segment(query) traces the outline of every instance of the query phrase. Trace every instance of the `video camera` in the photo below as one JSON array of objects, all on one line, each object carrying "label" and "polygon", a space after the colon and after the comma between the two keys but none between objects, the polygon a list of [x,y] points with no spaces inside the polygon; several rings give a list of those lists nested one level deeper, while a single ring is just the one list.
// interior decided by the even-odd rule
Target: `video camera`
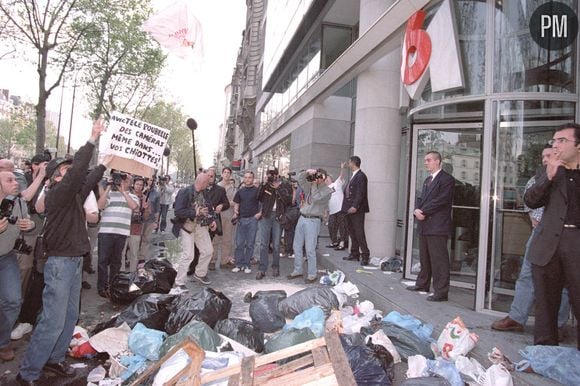
[{"label": "video camera", "polygon": [[113,190],[118,190],[118,188],[121,184],[123,181],[127,179],[127,173],[115,172],[111,173],[111,180],[108,185],[111,185]]},{"label": "video camera", "polygon": [[15,200],[13,199],[4,198],[0,204],[0,218],[7,218],[9,223],[13,225],[15,224],[18,219],[18,217],[12,214],[15,203]]},{"label": "video camera", "polygon": [[25,240],[25,239],[21,237],[16,240],[13,249],[17,252],[23,254],[29,255],[31,254],[33,249],[32,246],[28,245]]},{"label": "video camera", "polygon": [[314,182],[318,179],[324,179],[327,177],[326,172],[320,169],[317,169],[316,173],[312,174],[308,174],[305,179],[309,182]]}]

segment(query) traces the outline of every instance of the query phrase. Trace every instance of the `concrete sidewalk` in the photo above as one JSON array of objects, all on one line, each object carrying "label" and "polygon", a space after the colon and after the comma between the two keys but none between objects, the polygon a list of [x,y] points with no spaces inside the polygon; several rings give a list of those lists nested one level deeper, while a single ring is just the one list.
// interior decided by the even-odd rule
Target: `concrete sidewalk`
[{"label": "concrete sidewalk", "polygon": [[[436,339],[446,324],[457,316],[461,317],[470,331],[479,335],[479,342],[469,355],[477,360],[486,368],[492,365],[487,356],[493,347],[498,347],[512,362],[519,362],[522,358],[518,351],[533,343],[533,326],[527,326],[525,333],[498,332],[490,328],[492,322],[499,317],[476,312],[461,305],[456,300],[461,296],[465,296],[459,293],[462,289],[452,287],[448,302],[430,302],[425,300],[427,296],[406,290],[405,285],[401,283],[403,273],[386,273],[379,270],[365,269],[365,273],[355,272],[362,267],[358,262],[344,261],[341,257],[348,256],[348,251],[338,251],[322,247],[330,243],[328,239],[321,237],[319,241],[318,258],[318,265],[332,271],[339,269],[346,274],[346,279],[357,285],[360,291],[360,300],[368,300],[374,303],[376,309],[382,310],[385,315],[394,310],[404,314],[410,314],[435,327],[433,335]],[[561,384],[539,375],[513,372],[514,385],[559,385]],[[575,335],[566,339],[563,345],[575,347]],[[573,330],[568,326],[568,332]],[[403,380],[397,379],[397,384]]]}]

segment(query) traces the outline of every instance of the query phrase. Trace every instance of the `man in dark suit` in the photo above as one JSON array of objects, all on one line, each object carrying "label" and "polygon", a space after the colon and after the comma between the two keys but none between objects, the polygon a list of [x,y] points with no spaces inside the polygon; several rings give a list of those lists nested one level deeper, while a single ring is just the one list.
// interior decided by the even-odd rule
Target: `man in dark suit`
[{"label": "man in dark suit", "polygon": [[[536,183],[524,194],[524,202],[532,209],[544,206],[544,214],[537,228],[535,237],[531,241],[528,258],[532,265],[532,273],[536,295],[534,345],[558,345],[558,312],[561,301],[561,294],[564,286],[568,288],[569,299],[576,319],[580,321],[580,124],[570,123],[558,127],[549,143],[555,151],[545,167],[536,176]],[[580,325],[577,325],[577,346],[580,350]]]},{"label": "man in dark suit", "polygon": [[350,255],[342,259],[356,261],[360,260],[361,265],[369,265],[370,253],[368,248],[364,229],[365,217],[365,213],[369,213],[369,207],[367,193],[367,186],[368,182],[366,174],[360,170],[361,160],[358,156],[351,156],[349,162],[349,166],[352,172],[352,175],[346,187],[341,211],[346,213],[346,220],[350,236],[352,241],[351,246]]},{"label": "man in dark suit", "polygon": [[427,297],[427,301],[447,301],[449,288],[450,272],[449,255],[447,245],[447,241],[452,229],[452,219],[451,215],[455,181],[451,175],[441,169],[442,158],[440,152],[430,151],[424,156],[424,166],[430,174],[424,182],[421,196],[417,201],[414,215],[418,221],[421,269],[414,286],[407,287],[408,290],[429,292],[431,281],[433,279],[434,294]]}]

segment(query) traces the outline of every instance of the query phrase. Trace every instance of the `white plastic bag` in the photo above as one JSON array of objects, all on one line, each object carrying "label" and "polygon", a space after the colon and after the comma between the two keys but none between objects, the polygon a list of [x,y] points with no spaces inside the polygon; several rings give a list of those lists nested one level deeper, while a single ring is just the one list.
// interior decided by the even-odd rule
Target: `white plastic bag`
[{"label": "white plastic bag", "polygon": [[476,334],[468,332],[469,331],[460,317],[456,317],[455,319],[448,323],[438,338],[437,343],[438,355],[444,358],[444,359],[453,361],[461,355],[467,355],[475,346],[479,338]]},{"label": "white plastic bag", "polygon": [[386,348],[392,356],[395,364],[401,363],[401,358],[395,346],[385,333],[381,330],[379,330],[372,335],[366,337],[365,342],[366,344],[372,338],[372,343],[376,345],[380,345]]},{"label": "white plastic bag", "polygon": [[106,329],[98,333],[89,339],[91,346],[98,352],[107,352],[112,357],[116,356],[120,352],[128,350],[128,340],[131,333],[131,329],[125,321],[121,326]]},{"label": "white plastic bag", "polygon": [[408,369],[406,373],[408,379],[409,378],[425,377],[429,376],[427,369],[427,360],[424,356],[420,355],[416,355],[408,357]]},{"label": "white plastic bag", "polygon": [[162,364],[158,372],[155,377],[153,382],[153,386],[162,386],[176,375],[191,362],[191,359],[187,353],[182,348],[173,355]]},{"label": "white plastic bag", "polygon": [[97,383],[104,379],[105,378],[107,373],[106,369],[99,365],[99,366],[95,368],[88,374],[87,378],[87,382],[90,382]]},{"label": "white plastic bag", "polygon": [[494,364],[488,368],[485,374],[485,381],[482,386],[513,386],[513,381],[512,377],[510,373],[503,365],[499,364]]},{"label": "white plastic bag", "polygon": [[474,380],[467,382],[469,385],[473,386],[475,385],[480,386],[484,384],[486,374],[486,370],[477,360],[460,355],[456,358],[455,365],[458,370],[461,374],[466,376]]}]

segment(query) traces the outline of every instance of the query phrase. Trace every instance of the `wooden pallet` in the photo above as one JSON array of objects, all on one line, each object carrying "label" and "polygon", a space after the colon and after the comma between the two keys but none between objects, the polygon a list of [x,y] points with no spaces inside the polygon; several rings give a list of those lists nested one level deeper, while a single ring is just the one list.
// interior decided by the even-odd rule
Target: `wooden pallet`
[{"label": "wooden pallet", "polygon": [[[254,356],[242,358],[241,364],[235,365],[203,375],[201,379],[201,385],[225,378],[229,379],[228,385],[250,386],[255,385],[278,385],[291,386],[310,385],[315,386],[334,385],[357,386],[337,333],[335,331],[327,333],[325,337],[310,341],[262,356]],[[283,365],[276,365],[277,361],[294,357],[300,354],[306,354]]]}]

